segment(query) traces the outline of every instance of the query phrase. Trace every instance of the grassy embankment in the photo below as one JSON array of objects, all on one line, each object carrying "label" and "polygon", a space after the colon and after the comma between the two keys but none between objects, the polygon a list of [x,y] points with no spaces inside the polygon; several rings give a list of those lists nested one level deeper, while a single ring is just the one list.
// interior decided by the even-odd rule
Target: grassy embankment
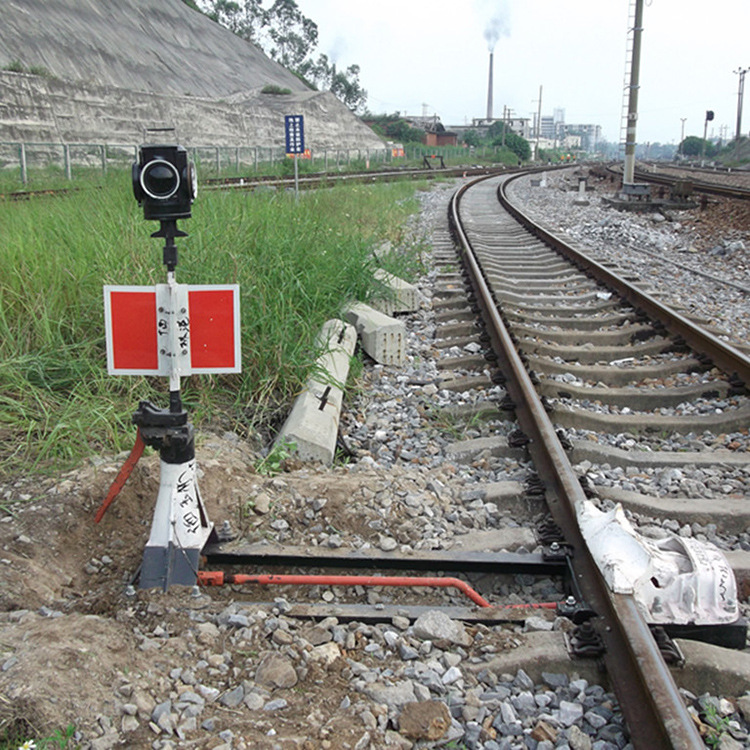
[{"label": "grassy embankment", "polygon": [[[157,223],[143,221],[124,174],[110,175],[106,187],[20,203],[0,203],[0,477],[68,467],[91,453],[128,449],[135,438],[130,418],[140,399],[151,398],[164,407],[165,378],[109,377],[106,372],[102,284],[154,284],[166,280],[161,258],[162,241],[149,238]],[[246,434],[274,423],[304,383],[315,355],[311,346],[322,322],[337,315],[347,299],[367,299],[373,292],[372,272],[377,264],[371,249],[386,238],[398,244],[404,235],[404,221],[417,208],[413,183],[393,183],[385,185],[345,187],[302,193],[297,206],[291,193],[202,191],[194,206],[193,218],[181,224],[191,235],[179,241],[178,282],[195,284],[239,283],[241,289],[243,374],[228,376],[195,376],[183,381],[185,402],[196,425],[211,424]],[[418,263],[418,247],[385,262],[390,271],[405,275],[407,263]]]}]

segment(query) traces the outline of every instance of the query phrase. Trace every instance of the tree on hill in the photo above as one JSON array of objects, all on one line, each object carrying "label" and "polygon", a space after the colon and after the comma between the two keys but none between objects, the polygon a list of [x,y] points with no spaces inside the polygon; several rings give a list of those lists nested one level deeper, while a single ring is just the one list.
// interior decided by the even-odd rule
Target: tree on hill
[{"label": "tree on hill", "polygon": [[[362,111],[368,94],[359,83],[359,65],[351,65],[342,71],[323,54],[314,59],[312,55],[318,43],[318,25],[300,11],[295,0],[275,0],[269,8],[264,8],[261,0],[197,0],[200,10],[210,18],[239,36],[257,45],[273,59],[293,72],[311,87],[330,91],[354,112]],[[194,8],[194,0],[183,0]]]},{"label": "tree on hill", "polygon": [[304,80],[312,82],[317,88],[331,91],[354,112],[362,111],[368,94],[361,86],[359,82],[359,75],[360,69],[358,65],[351,65],[343,71],[337,70],[336,64],[329,61],[327,55],[321,53],[316,60],[310,59],[303,61],[296,72],[302,76]]},{"label": "tree on hill", "polygon": [[[300,67],[308,56],[309,51],[317,46],[318,38],[318,27],[314,22],[302,14],[294,0],[276,0],[266,14],[265,18],[268,37],[272,43],[268,46],[270,57],[291,70],[298,72]],[[258,0],[251,0],[252,4]]]},{"label": "tree on hill", "polygon": [[399,111],[392,114],[388,114],[378,115],[366,114],[362,117],[368,125],[380,136],[386,139],[402,143],[421,143],[424,138],[424,131],[410,126],[408,122],[401,117]]}]

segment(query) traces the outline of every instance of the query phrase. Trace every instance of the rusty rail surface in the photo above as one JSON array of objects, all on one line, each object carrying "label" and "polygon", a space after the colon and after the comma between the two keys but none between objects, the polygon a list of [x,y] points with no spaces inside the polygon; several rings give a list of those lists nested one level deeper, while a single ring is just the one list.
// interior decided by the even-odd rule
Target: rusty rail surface
[{"label": "rusty rail surface", "polygon": [[544,482],[550,511],[574,550],[573,567],[587,601],[598,614],[594,624],[606,645],[604,663],[628,724],[634,746],[640,750],[685,750],[705,747],[646,623],[640,615],[632,597],[613,594],[608,588],[586,546],[577,523],[576,509],[585,501],[585,496],[549,418],[508,332],[461,221],[460,210],[461,199],[470,187],[488,178],[484,177],[467,184],[457,191],[450,205],[450,220],[456,238],[462,249],[465,264],[500,366],[507,378],[507,389],[514,402],[519,425],[530,440],[529,449],[540,477]]}]

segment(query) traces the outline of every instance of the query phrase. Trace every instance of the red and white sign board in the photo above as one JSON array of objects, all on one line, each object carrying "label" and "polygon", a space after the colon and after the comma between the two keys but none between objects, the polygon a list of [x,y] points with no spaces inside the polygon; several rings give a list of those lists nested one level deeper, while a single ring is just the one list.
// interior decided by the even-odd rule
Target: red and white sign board
[{"label": "red and white sign board", "polygon": [[239,285],[199,285],[159,284],[154,287],[140,286],[104,286],[104,299],[108,373],[112,375],[185,375],[205,373],[232,373],[241,371]]}]

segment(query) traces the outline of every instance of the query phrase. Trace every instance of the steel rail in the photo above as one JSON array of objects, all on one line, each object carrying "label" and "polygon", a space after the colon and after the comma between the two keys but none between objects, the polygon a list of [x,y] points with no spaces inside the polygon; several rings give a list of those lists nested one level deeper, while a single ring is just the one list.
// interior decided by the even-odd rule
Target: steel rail
[{"label": "steel rail", "polygon": [[[636,168],[634,175],[642,181],[670,187],[679,181],[686,181],[691,183],[695,192],[743,200],[750,200],[750,189],[706,180],[700,178],[671,175],[667,173],[651,172]],[[610,172],[618,176],[622,176],[622,169],[617,165],[609,168]]]},{"label": "steel rail", "polygon": [[520,208],[511,202],[507,194],[507,186],[522,175],[516,174],[508,178],[498,189],[498,198],[505,209],[539,239],[573,262],[582,272],[600,281],[636,308],[642,310],[651,318],[660,321],[670,333],[681,338],[697,352],[710,358],[712,362],[729,375],[735,375],[750,387],[750,358],[729,344],[720,339],[644,291],[632,285],[622,277],[575,248],[558,235],[538,225]]},{"label": "steel rail", "polygon": [[581,589],[598,615],[596,625],[606,647],[604,662],[628,724],[634,746],[640,750],[686,750],[705,747],[646,623],[640,615],[632,597],[614,594],[609,590],[588,550],[577,523],[577,511],[585,501],[585,496],[549,418],[508,332],[460,218],[460,202],[470,187],[488,178],[484,177],[463,186],[455,194],[450,207],[450,220],[457,240],[462,249],[462,255],[499,364],[507,378],[506,387],[515,404],[517,418],[521,428],[531,440],[529,447],[537,472],[544,482],[550,511],[575,551],[573,564]]},{"label": "steel rail", "polygon": [[[449,167],[440,169],[401,169],[356,171],[336,173],[324,172],[300,175],[298,182],[301,188],[314,188],[322,184],[347,183],[366,183],[394,181],[404,179],[428,179],[496,174],[517,171],[517,168],[497,167]],[[201,185],[206,189],[212,190],[223,189],[250,190],[260,187],[290,187],[295,185],[294,177],[261,176],[253,178],[209,178],[202,181]]]},{"label": "steel rail", "polygon": [[694,191],[696,192],[742,200],[750,200],[750,190],[742,187],[710,182],[705,180],[691,178],[679,177],[662,173],[653,173],[640,170],[636,170],[635,176],[640,180],[670,187],[679,181],[687,181],[691,183]]}]

